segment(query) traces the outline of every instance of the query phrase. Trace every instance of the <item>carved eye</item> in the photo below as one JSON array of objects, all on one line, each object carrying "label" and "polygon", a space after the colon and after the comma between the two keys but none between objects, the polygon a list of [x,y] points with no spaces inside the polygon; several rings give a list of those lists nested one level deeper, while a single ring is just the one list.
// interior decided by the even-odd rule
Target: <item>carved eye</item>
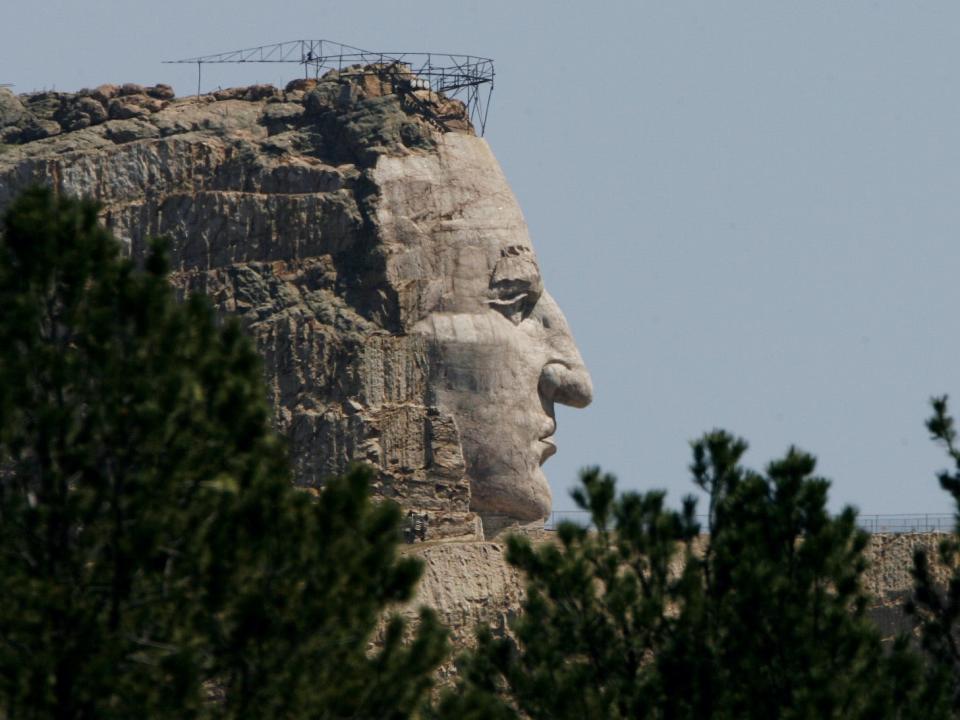
[{"label": "carved eye", "polygon": [[539,270],[530,250],[526,248],[512,247],[505,249],[492,274],[490,282],[490,297],[488,304],[499,311],[516,325],[523,321],[532,311],[542,293],[543,285]]},{"label": "carved eye", "polygon": [[529,286],[526,290],[519,290],[514,287],[493,288],[498,294],[489,300],[488,304],[499,311],[513,323],[518,324],[529,315],[539,298],[539,293],[530,292]]}]

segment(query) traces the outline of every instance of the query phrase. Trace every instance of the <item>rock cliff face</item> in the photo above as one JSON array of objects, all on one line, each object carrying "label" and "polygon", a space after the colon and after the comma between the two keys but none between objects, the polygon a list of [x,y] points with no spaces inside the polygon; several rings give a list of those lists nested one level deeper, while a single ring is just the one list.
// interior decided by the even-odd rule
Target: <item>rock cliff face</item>
[{"label": "rock cliff face", "polygon": [[100,201],[103,222],[139,261],[155,236],[167,239],[178,291],[206,293],[220,314],[239,317],[260,349],[277,427],[289,440],[297,484],[312,490],[356,460],[378,468],[374,492],[407,510],[407,538],[428,563],[420,598],[436,607],[464,638],[476,622],[503,623],[519,602],[518,578],[503,562],[500,546],[484,540],[505,525],[542,522],[550,507],[549,490],[539,466],[554,452],[554,402],[582,406],[590,401],[590,381],[562,315],[544,288],[522,214],[487,144],[475,136],[462,104],[418,87],[396,68],[367,66],[329,74],[319,81],[294,81],[284,90],[258,85],[178,100],[168,86],[108,85],[75,93],[39,93],[17,96],[0,88],[0,212],[28,185],[39,184]]},{"label": "rock cliff face", "polygon": [[[168,86],[111,85],[76,93],[39,93],[17,96],[0,87],[0,212],[23,189],[34,182],[101,201],[103,221],[139,260],[153,237],[167,238],[178,290],[207,293],[221,315],[239,316],[260,349],[277,427],[289,438],[297,483],[313,489],[357,459],[378,467],[375,492],[400,503],[408,513],[407,538],[427,564],[418,599],[436,607],[462,643],[479,621],[501,627],[520,605],[520,582],[490,538],[501,526],[542,520],[551,502],[540,466],[554,451],[554,403],[583,406],[591,400],[590,381],[562,314],[544,287],[520,211],[487,145],[474,135],[461,104],[412,86],[389,68],[366,67],[290,84],[284,91],[266,85],[232,89],[197,98],[176,99]],[[891,630],[899,621],[899,602],[907,588],[910,548],[919,536],[874,537],[870,586],[881,598],[876,617]]]},{"label": "rock cliff face", "polygon": [[265,85],[236,89],[189,100],[175,100],[169,87],[107,86],[74,94],[42,93],[18,97],[0,88],[0,210],[31,183],[49,184],[66,193],[93,197],[103,204],[103,222],[141,259],[154,236],[169,239],[174,282],[182,291],[208,293],[220,313],[240,316],[261,349],[278,428],[290,439],[298,483],[313,488],[357,459],[380,467],[376,491],[408,507],[423,539],[480,536],[479,520],[470,509],[470,489],[454,418],[428,403],[426,380],[428,365],[424,337],[403,335],[400,299],[387,274],[387,256],[376,223],[377,189],[370,176],[379,158],[431,152],[450,129],[471,132],[460,106],[426,91],[398,95],[387,77],[359,75],[293,83],[284,92]]},{"label": "rock cliff face", "polygon": [[419,87],[401,67],[365,66],[328,74],[320,81],[298,80],[283,90],[257,85],[176,101],[169,86],[106,86],[70,94],[42,93],[17,97],[0,89],[0,210],[25,186],[37,182],[102,202],[104,224],[126,243],[135,260],[143,257],[153,236],[169,241],[175,285],[183,292],[207,293],[221,314],[240,317],[261,350],[278,429],[290,439],[297,483],[312,489],[356,460],[379,468],[375,490],[408,510],[412,540],[479,539],[504,524],[542,521],[550,509],[549,488],[539,466],[554,452],[554,402],[583,406],[591,400],[590,380],[560,310],[544,288],[520,209],[486,143],[475,136],[461,104]]},{"label": "rock cliff face", "polygon": [[[407,610],[411,620],[419,603],[425,603],[437,609],[443,621],[451,628],[454,642],[458,647],[469,646],[473,638],[473,628],[482,623],[500,632],[518,612],[523,599],[522,577],[504,561],[502,546],[496,543],[448,543],[417,547],[415,551],[426,561],[426,572],[419,585],[417,599]],[[867,612],[887,641],[902,633],[912,632],[912,619],[904,613],[904,604],[911,596],[913,584],[911,573],[914,552],[921,548],[927,552],[935,579],[945,587],[951,571],[936,562],[937,550],[943,535],[935,533],[872,534],[865,551],[868,566],[864,576],[864,587],[875,598]],[[539,541],[552,542],[556,540],[552,532],[539,536]]]}]

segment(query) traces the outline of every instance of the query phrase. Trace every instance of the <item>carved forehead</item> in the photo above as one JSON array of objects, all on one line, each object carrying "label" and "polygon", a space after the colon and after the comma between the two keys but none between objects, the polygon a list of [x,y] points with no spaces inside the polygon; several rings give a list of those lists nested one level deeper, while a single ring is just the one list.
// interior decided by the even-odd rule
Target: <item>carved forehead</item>
[{"label": "carved forehead", "polygon": [[540,287],[539,272],[522,212],[487,144],[482,139],[451,133],[440,137],[435,151],[398,157],[382,157],[372,173],[378,192],[375,208],[380,242],[384,246],[388,279],[402,295],[407,321],[415,321],[433,311],[469,312],[486,308],[490,287],[500,282],[522,282],[531,287]]},{"label": "carved forehead", "polygon": [[384,226],[383,242],[407,244],[432,240],[437,243],[489,247],[495,250],[494,261],[500,256],[500,249],[512,246],[524,246],[532,251],[525,222],[519,206],[486,142],[476,137],[452,133],[440,137],[435,151],[398,157],[382,156],[372,174],[378,191],[377,213]]}]

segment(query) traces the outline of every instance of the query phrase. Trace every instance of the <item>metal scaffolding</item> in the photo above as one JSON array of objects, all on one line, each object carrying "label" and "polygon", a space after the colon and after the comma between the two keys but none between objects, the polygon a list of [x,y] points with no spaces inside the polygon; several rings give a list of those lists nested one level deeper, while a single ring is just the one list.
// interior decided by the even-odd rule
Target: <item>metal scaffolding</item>
[{"label": "metal scaffolding", "polygon": [[202,68],[204,64],[233,63],[294,63],[303,65],[305,77],[318,79],[328,72],[349,70],[352,75],[364,74],[382,77],[388,74],[392,80],[405,80],[409,90],[428,89],[462,101],[467,108],[470,120],[482,135],[485,129],[494,80],[494,68],[492,59],[466,55],[439,53],[394,53],[369,51],[327,40],[296,40],[228,52],[164,62],[197,65],[198,77],[197,95],[201,94]]}]

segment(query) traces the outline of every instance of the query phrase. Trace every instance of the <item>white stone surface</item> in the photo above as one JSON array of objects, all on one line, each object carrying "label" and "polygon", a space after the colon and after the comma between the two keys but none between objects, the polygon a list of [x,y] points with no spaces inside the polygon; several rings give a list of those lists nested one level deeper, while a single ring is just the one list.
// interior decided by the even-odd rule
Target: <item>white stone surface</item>
[{"label": "white stone surface", "polygon": [[387,273],[392,283],[409,295],[403,325],[430,340],[429,402],[456,418],[472,493],[471,509],[526,521],[543,518],[550,512],[550,490],[540,466],[555,452],[555,402],[581,407],[591,402],[591,381],[561,310],[545,289],[521,210],[486,142],[473,136],[449,133],[440,137],[434,154],[379,158],[372,175],[381,195],[376,210],[377,224],[387,249]]}]

